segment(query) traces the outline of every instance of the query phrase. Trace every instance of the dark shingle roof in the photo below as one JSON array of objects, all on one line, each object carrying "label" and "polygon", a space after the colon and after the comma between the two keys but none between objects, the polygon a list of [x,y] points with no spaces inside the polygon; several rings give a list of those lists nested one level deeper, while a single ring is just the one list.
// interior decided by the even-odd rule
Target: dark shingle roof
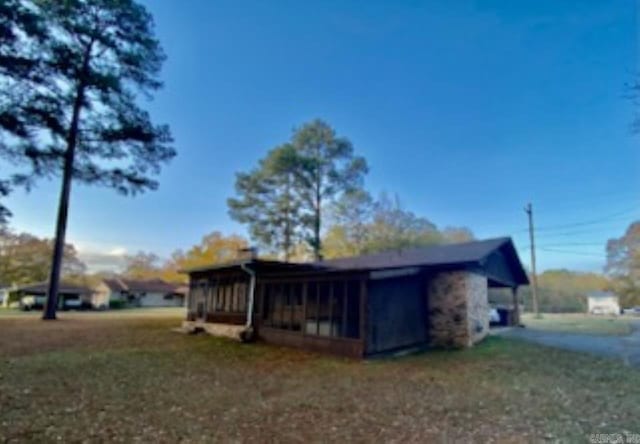
[{"label": "dark shingle roof", "polygon": [[498,238],[452,244],[437,245],[390,251],[375,254],[328,260],[314,264],[336,270],[370,270],[406,267],[423,267],[435,270],[440,269],[452,269],[465,268],[478,270],[484,272],[492,281],[505,285],[525,285],[529,283],[527,274],[520,261],[516,250],[510,237],[502,237]]},{"label": "dark shingle roof", "polygon": [[507,237],[453,244],[437,245],[415,248],[389,251],[380,253],[344,258],[325,260],[316,264],[324,267],[343,269],[370,269],[415,266],[434,266],[455,265],[478,262],[495,250],[512,241]]},{"label": "dark shingle roof", "polygon": [[251,259],[237,260],[221,263],[192,267],[180,270],[183,273],[190,273],[217,270],[232,269],[236,269],[240,267],[244,264],[251,264],[253,268],[263,272],[301,271],[315,269],[319,267],[312,263],[288,262],[284,262],[276,260],[271,260],[252,258]]},{"label": "dark shingle roof", "polygon": [[309,263],[287,263],[254,259],[194,268],[184,271],[189,273],[207,271],[239,268],[243,264],[251,264],[253,269],[262,274],[307,272],[357,271],[369,271],[405,267],[423,267],[431,269],[458,269],[463,268],[481,270],[491,279],[505,285],[528,285],[528,279],[511,239],[506,237],[492,239],[453,244],[437,245],[415,248],[395,250],[374,254],[327,260]]},{"label": "dark shingle roof", "polygon": [[[48,290],[48,283],[46,282],[39,283],[22,285],[9,289],[12,291],[17,291],[33,293],[41,293],[46,294]],[[61,283],[59,287],[59,293],[72,294],[91,294],[92,290],[86,287],[77,286],[64,283]]]},{"label": "dark shingle roof", "polygon": [[120,291],[143,292],[149,293],[153,292],[164,293],[171,293],[176,292],[178,286],[171,284],[160,279],[144,280],[137,280],[121,278],[113,278],[111,279],[104,279],[103,282],[113,291]]}]

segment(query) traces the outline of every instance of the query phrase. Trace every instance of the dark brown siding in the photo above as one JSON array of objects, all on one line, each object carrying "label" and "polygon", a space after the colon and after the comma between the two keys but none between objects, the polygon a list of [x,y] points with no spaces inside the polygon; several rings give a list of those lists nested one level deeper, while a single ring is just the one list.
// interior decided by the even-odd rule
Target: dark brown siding
[{"label": "dark brown siding", "polygon": [[368,291],[369,297],[367,315],[369,322],[367,326],[367,353],[372,354],[395,350],[427,343],[427,316],[425,287],[422,276],[418,274],[412,276],[398,277],[369,281]]}]

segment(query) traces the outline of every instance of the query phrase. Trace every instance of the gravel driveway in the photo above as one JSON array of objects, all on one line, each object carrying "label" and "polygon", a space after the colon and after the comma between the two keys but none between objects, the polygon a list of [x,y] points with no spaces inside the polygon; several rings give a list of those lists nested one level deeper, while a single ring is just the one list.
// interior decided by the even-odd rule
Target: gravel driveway
[{"label": "gravel driveway", "polygon": [[614,336],[557,332],[532,329],[528,328],[515,328],[498,333],[507,337],[517,338],[548,346],[592,354],[605,357],[621,359],[627,364],[640,367],[640,321],[635,321],[631,324],[633,332],[626,336]]}]

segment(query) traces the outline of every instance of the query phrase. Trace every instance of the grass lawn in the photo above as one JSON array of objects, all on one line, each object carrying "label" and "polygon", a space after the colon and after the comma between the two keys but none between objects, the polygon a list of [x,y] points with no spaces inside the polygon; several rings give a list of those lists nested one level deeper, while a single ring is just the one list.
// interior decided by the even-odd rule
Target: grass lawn
[{"label": "grass lawn", "polygon": [[640,432],[640,372],[613,362],[493,336],[473,349],[452,352],[436,351],[410,357],[362,362],[334,358],[259,344],[240,344],[203,335],[191,336],[171,332],[181,318],[170,311],[111,312],[107,313],[62,313],[58,322],[41,322],[36,315],[0,316],[0,441],[90,441],[199,442],[206,441],[311,442],[353,440],[361,442],[451,441],[512,442],[548,440],[585,440],[590,433]]},{"label": "grass lawn", "polygon": [[630,321],[635,320],[640,320],[640,318],[627,316],[597,316],[593,315],[573,313],[569,314],[542,314],[542,318],[536,319],[533,314],[527,313],[522,316],[522,321],[528,328],[546,330],[550,330],[563,332],[612,335],[628,335],[631,331]]}]

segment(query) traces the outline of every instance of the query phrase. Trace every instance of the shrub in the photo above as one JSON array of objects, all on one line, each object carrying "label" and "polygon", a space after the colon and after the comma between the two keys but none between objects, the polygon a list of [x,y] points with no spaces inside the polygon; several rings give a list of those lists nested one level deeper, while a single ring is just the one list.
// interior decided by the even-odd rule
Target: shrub
[{"label": "shrub", "polygon": [[122,300],[110,300],[109,303],[109,308],[112,309],[122,309],[126,307],[126,302]]}]

